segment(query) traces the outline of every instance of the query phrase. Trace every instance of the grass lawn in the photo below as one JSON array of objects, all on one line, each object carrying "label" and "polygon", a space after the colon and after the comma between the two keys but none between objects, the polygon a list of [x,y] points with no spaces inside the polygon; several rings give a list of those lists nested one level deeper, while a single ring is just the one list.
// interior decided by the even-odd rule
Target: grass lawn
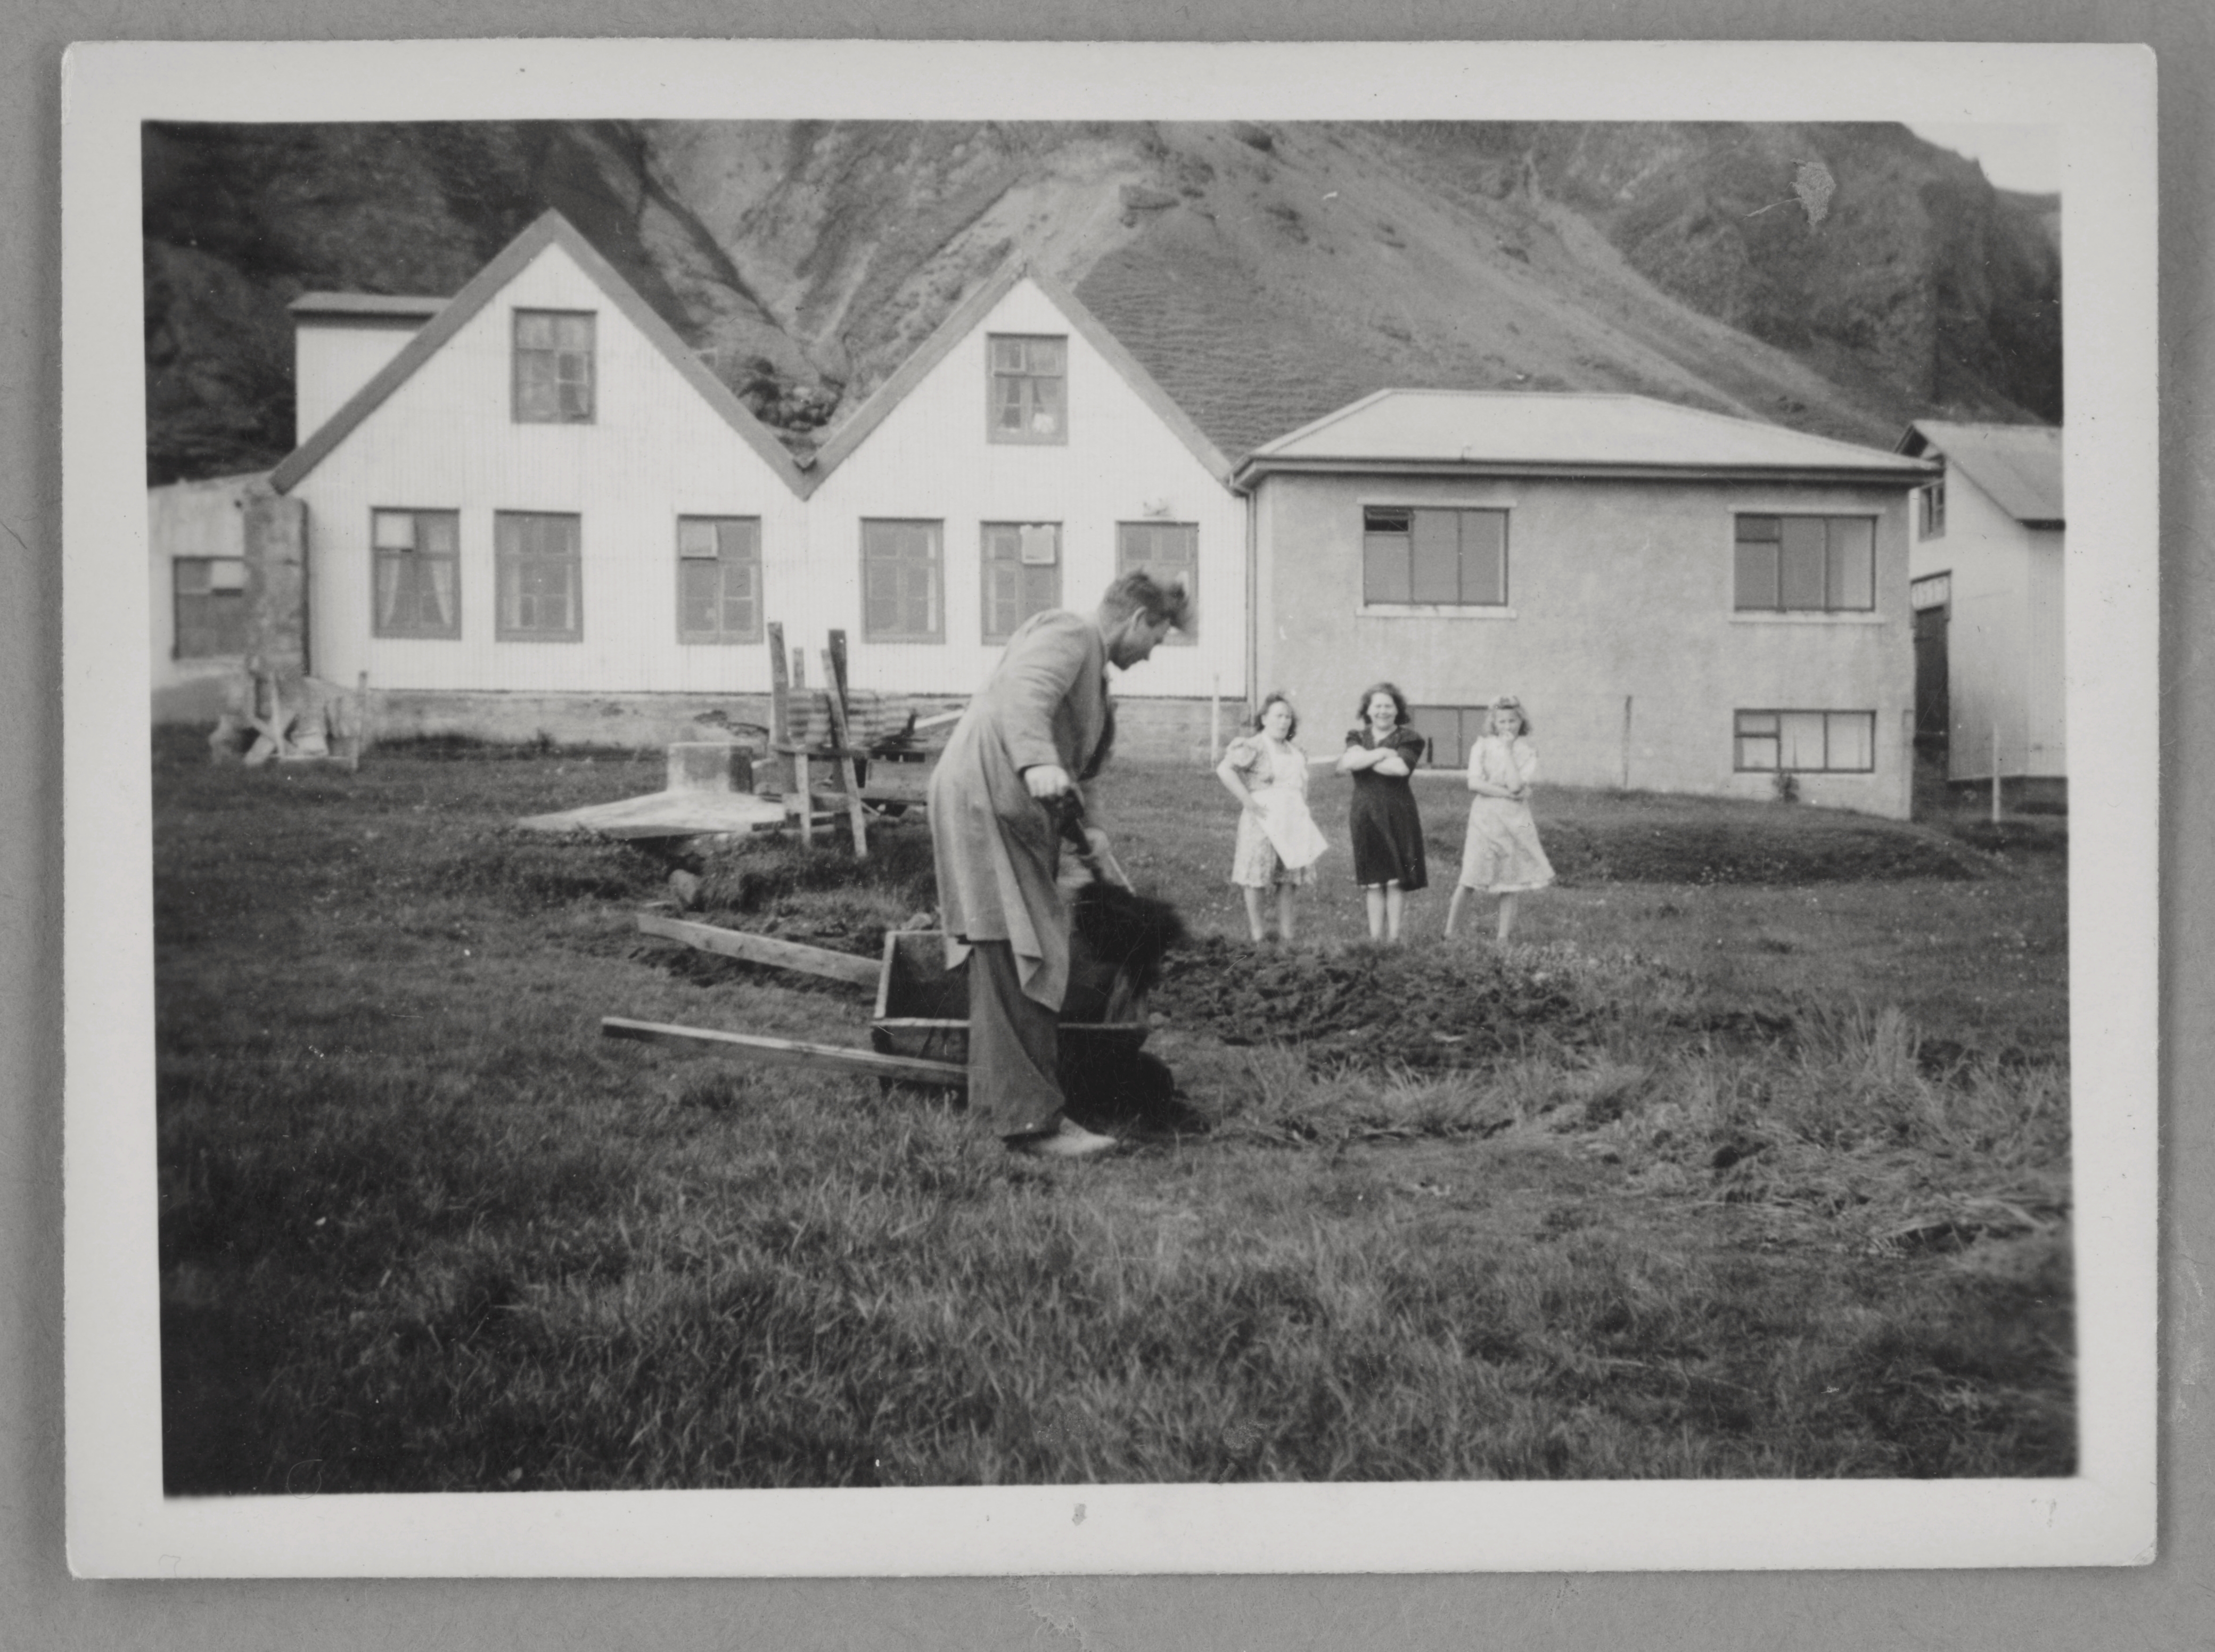
[{"label": "grass lawn", "polygon": [[[1794,807],[1542,790],[1537,814],[1563,884],[1526,900],[1515,946],[1494,949],[1487,910],[1451,944],[1439,939],[1464,808],[1449,783],[1425,785],[1435,887],[1409,900],[1409,947],[1371,949],[1342,851],[1327,858],[1295,952],[1256,955],[1229,886],[1231,801],[1205,771],[1114,770],[1094,807],[1140,887],[1177,901],[1195,931],[1153,1003],[1181,1109],[1119,1124],[1138,1139],[1113,1159],[1059,1168],[1012,1158],[939,1096],[603,1040],[606,1013],[862,1045],[869,1006],[859,990],[709,957],[636,935],[630,915],[664,895],[666,865],[634,849],[518,833],[514,818],[658,789],[661,756],[377,752],[359,771],[214,769],[189,732],[161,732],[154,752],[165,1477],[175,1493],[1528,1477],[2066,1475],[2075,1464],[2069,1231],[2065,849],[2056,830],[1983,838]],[[700,866],[704,918],[862,953],[932,900],[926,833],[886,829],[871,861],[763,841]],[[1344,781],[1318,777],[1317,818],[1343,844]]]}]

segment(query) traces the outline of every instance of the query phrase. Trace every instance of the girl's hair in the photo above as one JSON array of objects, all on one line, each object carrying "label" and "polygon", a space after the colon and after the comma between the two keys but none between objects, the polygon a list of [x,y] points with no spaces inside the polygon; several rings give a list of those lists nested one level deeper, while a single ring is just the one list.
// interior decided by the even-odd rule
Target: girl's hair
[{"label": "girl's hair", "polygon": [[1496,733],[1496,715],[1501,709],[1512,709],[1520,720],[1519,734],[1528,735],[1533,732],[1533,726],[1527,712],[1519,698],[1512,695],[1502,695],[1496,697],[1487,709],[1486,734]]},{"label": "girl's hair", "polygon": [[1410,721],[1406,697],[1396,685],[1388,681],[1379,681],[1363,691],[1357,706],[1357,727],[1368,722],[1370,703],[1377,694],[1382,693],[1389,695],[1394,703],[1396,709],[1395,726],[1406,726]]},{"label": "girl's hair", "polygon": [[1288,740],[1296,736],[1298,725],[1298,714],[1288,694],[1279,691],[1271,692],[1263,698],[1254,717],[1252,726],[1256,732],[1261,731],[1268,711],[1273,705],[1281,703],[1286,706],[1291,719],[1285,737]]}]

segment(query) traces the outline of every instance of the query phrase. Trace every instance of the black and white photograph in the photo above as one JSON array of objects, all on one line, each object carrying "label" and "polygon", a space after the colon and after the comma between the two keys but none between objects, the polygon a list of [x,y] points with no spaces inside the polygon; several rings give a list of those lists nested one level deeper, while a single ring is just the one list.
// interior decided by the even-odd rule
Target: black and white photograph
[{"label": "black and white photograph", "polygon": [[[1340,64],[1183,52],[1129,61],[1017,48],[709,46],[373,47],[110,49],[69,138],[70,451],[97,456],[69,542],[70,678],[72,1544],[94,1572],[925,1572],[1788,1565],[2120,1563],[2151,1532],[2151,622],[2150,287],[2151,151],[2129,64],[1783,52],[1757,91],[1746,49],[1549,48],[1546,60],[1405,47]],[[343,50],[426,71],[339,83]],[[473,92],[507,58],[543,72],[521,92]]]}]

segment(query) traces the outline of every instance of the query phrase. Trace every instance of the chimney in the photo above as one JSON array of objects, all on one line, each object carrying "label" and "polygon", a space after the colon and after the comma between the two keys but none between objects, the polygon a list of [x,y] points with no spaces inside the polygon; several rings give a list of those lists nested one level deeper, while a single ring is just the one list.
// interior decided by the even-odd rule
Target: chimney
[{"label": "chimney", "polygon": [[379,372],[448,301],[442,298],[338,292],[310,292],[293,299],[288,307],[295,322],[296,445],[302,444]]}]

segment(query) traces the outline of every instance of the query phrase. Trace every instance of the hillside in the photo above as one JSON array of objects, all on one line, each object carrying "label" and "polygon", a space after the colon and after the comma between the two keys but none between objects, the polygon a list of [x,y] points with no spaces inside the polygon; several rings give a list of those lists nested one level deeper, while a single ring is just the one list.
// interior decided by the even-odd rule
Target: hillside
[{"label": "hillside", "polygon": [[[881,381],[985,274],[1019,248],[1073,288],[1232,455],[1384,384],[1629,390],[1887,446],[1914,416],[2058,421],[2061,412],[2058,202],[1993,191],[1974,166],[1894,126],[1386,124],[597,123],[290,126],[149,126],[144,142],[149,476],[157,482],[267,465],[291,445],[289,298],[312,288],[449,294],[544,207],[567,213],[727,383],[802,451]],[[1836,183],[1820,223],[1794,196],[1796,169],[1816,161]]]}]

